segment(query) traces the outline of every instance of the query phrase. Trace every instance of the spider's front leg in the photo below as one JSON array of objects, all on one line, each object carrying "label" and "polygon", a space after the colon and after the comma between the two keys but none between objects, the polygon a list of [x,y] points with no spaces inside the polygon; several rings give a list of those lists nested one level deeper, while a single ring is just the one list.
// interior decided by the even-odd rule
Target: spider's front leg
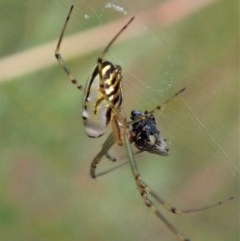
[{"label": "spider's front leg", "polygon": [[77,89],[81,90],[85,89],[83,87],[78,81],[72,73],[71,71],[63,59],[60,52],[60,49],[63,37],[72,12],[74,6],[72,5],[70,8],[69,12],[66,19],[61,32],[60,35],[56,48],[55,53],[55,57],[60,65],[68,76],[71,83],[75,85]]}]

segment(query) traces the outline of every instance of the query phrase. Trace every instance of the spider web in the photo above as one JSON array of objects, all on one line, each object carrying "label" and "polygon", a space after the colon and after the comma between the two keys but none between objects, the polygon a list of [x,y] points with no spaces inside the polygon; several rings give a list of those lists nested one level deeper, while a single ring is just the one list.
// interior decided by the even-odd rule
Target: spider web
[{"label": "spider web", "polygon": [[[106,59],[122,66],[124,95],[122,113],[128,120],[130,111],[134,109],[151,110],[185,86],[187,91],[170,101],[161,113],[155,112],[161,135],[168,140],[170,151],[169,157],[161,157],[147,153],[136,156],[137,163],[144,180],[162,197],[179,208],[193,208],[208,205],[234,195],[236,200],[208,211],[177,217],[162,211],[176,227],[193,240],[237,240],[238,230],[237,223],[239,182],[238,120],[237,45],[237,29],[233,3],[230,7],[227,0],[216,1],[212,0],[194,1],[180,0],[158,1],[99,1],[76,0],[71,2],[63,0],[45,3],[41,1],[36,6],[29,3],[20,3],[27,7],[23,29],[20,21],[15,24],[16,31],[23,31],[23,37],[17,32],[11,34],[18,40],[14,48],[3,48],[6,56],[13,54],[12,58],[0,60],[1,72],[1,80],[25,78],[20,84],[15,81],[1,91],[2,144],[1,185],[7,184],[3,191],[1,202],[17,202],[13,209],[20,207],[18,219],[21,225],[10,215],[8,221],[12,227],[16,227],[23,237],[29,237],[29,227],[25,234],[23,225],[31,224],[34,231],[33,240],[49,233],[56,239],[54,235],[73,240],[157,240],[173,241],[177,240],[143,204],[136,189],[130,169],[126,166],[107,175],[94,182],[89,178],[89,168],[90,162],[100,149],[106,137],[95,140],[86,137],[79,115],[82,95],[67,83],[67,78],[53,58],[58,36],[70,6],[73,2],[74,8],[62,45],[62,54],[74,74],[83,85],[90,74],[99,53],[118,30],[134,15],[136,19],[117,40],[106,55]],[[110,153],[118,157],[127,157],[126,148],[114,146]],[[104,159],[98,170],[105,170],[113,165]],[[19,116],[18,108],[24,113],[34,113],[28,118]],[[15,129],[9,124],[13,120],[18,120],[19,129]],[[13,53],[15,49],[23,51],[23,59]],[[0,240],[10,239],[8,235],[0,232]],[[11,106],[7,105],[13,97],[17,104]],[[8,138],[16,140],[16,146],[7,142]],[[11,154],[3,154],[7,151],[13,153],[13,160],[9,161]],[[27,158],[25,152],[31,155],[35,158]],[[42,145],[38,139],[44,138]],[[9,100],[4,99],[8,92]]]},{"label": "spider web", "polygon": [[[193,207],[205,205],[211,202],[236,193],[237,187],[237,177],[239,172],[237,150],[238,138],[236,134],[237,118],[233,113],[237,113],[236,105],[237,101],[236,84],[234,77],[230,73],[236,70],[234,62],[236,56],[231,53],[227,44],[223,42],[217,47],[215,39],[219,38],[218,32],[212,32],[217,22],[212,24],[211,34],[206,22],[202,22],[206,10],[201,10],[204,5],[187,6],[184,13],[176,11],[172,17],[161,17],[161,11],[168,11],[168,4],[179,6],[177,1],[171,1],[165,4],[161,3],[154,5],[154,0],[148,7],[141,3],[136,9],[129,3],[125,1],[117,1],[113,2],[104,2],[96,8],[94,3],[86,3],[84,10],[78,9],[82,16],[87,16],[86,21],[96,21],[102,26],[110,17],[115,19],[124,17],[125,21],[135,14],[136,19],[121,36],[107,54],[106,58],[117,64],[121,65],[123,69],[124,102],[123,107],[123,113],[128,119],[131,109],[150,110],[183,87],[187,88],[186,92],[169,103],[161,114],[156,113],[162,135],[167,138],[170,146],[170,156],[166,162],[162,158],[145,153],[137,157],[140,161],[139,165],[147,180],[165,196],[173,200],[177,198],[176,205],[189,206]],[[115,147],[111,151],[114,155],[123,157],[127,155],[122,148]],[[109,40],[123,24],[116,24],[114,31],[107,33]],[[169,167],[168,174],[169,178],[159,176],[165,174],[159,170]],[[172,240],[171,234],[166,234],[164,240]],[[165,183],[166,187],[159,188],[160,182]],[[160,10],[152,11],[151,4]],[[102,164],[103,169],[109,168],[108,164]],[[206,5],[211,5],[213,1],[205,1]],[[233,81],[226,81],[230,74]],[[150,19],[154,12],[158,17]],[[233,65],[225,63],[228,58]],[[149,14],[142,11],[147,7]],[[121,39],[128,39],[120,45]],[[171,168],[166,164],[172,162]],[[161,159],[160,163],[154,161]],[[213,53],[208,53],[211,48]],[[111,173],[112,178],[116,173]],[[123,175],[124,171],[118,171]],[[132,178],[128,178],[129,183]]]}]

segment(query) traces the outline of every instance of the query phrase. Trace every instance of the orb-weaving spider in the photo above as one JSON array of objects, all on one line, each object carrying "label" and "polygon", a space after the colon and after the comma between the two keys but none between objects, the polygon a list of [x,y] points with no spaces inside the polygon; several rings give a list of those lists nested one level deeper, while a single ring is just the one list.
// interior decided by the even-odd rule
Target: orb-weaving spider
[{"label": "orb-weaving spider", "polygon": [[[65,63],[60,53],[60,48],[65,31],[73,9],[73,4],[69,11],[59,38],[55,52],[55,57],[68,76],[71,83],[75,85],[79,90],[83,90],[84,92],[82,111],[82,117],[86,133],[89,137],[96,138],[102,136],[105,132],[110,121],[114,129],[118,129],[119,123],[124,121],[120,113],[120,109],[122,102],[122,98],[123,98],[121,82],[122,78],[122,71],[121,66],[112,64],[110,61],[105,61],[103,58],[111,46],[119,36],[128,26],[134,20],[134,16],[121,28],[104,49],[97,59],[97,63],[92,72],[88,80],[85,88],[79,83]],[[118,143],[122,144],[122,136],[116,133],[115,137]]]},{"label": "orb-weaving spider", "polygon": [[122,77],[120,66],[104,60],[105,55],[111,46],[119,36],[129,25],[133,21],[133,17],[121,28],[104,49],[97,59],[97,64],[94,68],[85,88],[78,82],[65,63],[60,53],[60,46],[69,20],[74,6],[71,6],[59,38],[55,52],[55,57],[68,76],[71,83],[75,85],[80,90],[84,90],[82,117],[86,133],[89,137],[96,138],[102,136],[106,131],[108,125],[111,121],[112,127],[112,132],[105,141],[101,150],[91,163],[90,174],[93,179],[102,174],[95,174],[95,170],[104,155],[108,157],[108,150],[112,147],[115,142],[121,146],[125,144],[127,151],[130,165],[139,192],[144,202],[181,241],[190,241],[186,237],[177,230],[162,214],[153,203],[150,198],[152,198],[164,206],[169,211],[173,213],[185,213],[203,210],[222,204],[224,201],[207,207],[191,210],[181,210],[177,209],[162,199],[143,181],[136,164],[135,157],[131,149],[131,142],[141,151],[145,151],[163,156],[168,155],[168,148],[165,140],[161,137],[157,127],[154,115],[155,110],[160,110],[169,100],[183,92],[185,88],[181,90],[162,104],[151,111],[143,113],[135,110],[131,112],[131,121],[127,122],[122,115],[120,110],[123,96],[121,83]]}]

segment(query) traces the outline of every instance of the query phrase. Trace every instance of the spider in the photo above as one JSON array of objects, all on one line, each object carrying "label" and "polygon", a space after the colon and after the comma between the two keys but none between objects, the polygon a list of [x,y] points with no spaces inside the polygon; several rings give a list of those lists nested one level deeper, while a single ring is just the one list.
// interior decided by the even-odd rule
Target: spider
[{"label": "spider", "polygon": [[140,152],[145,151],[163,156],[168,155],[169,150],[167,146],[166,140],[161,137],[155,120],[154,113],[157,110],[162,110],[163,106],[169,102],[172,98],[177,96],[185,90],[185,87],[179,91],[160,105],[156,107],[151,111],[142,112],[137,110],[131,111],[131,120],[127,122],[121,113],[121,108],[123,97],[121,82],[122,80],[122,70],[119,65],[115,65],[108,61],[104,60],[104,56],[115,41],[119,36],[129,25],[133,21],[133,17],[122,27],[107,45],[97,59],[97,63],[92,72],[88,80],[85,88],[79,83],[65,63],[60,53],[60,49],[63,37],[73,9],[72,5],[67,16],[60,35],[55,52],[55,57],[68,76],[71,83],[75,85],[80,90],[84,92],[82,111],[82,118],[86,133],[89,137],[96,138],[104,135],[109,124],[112,123],[112,133],[108,136],[101,149],[91,163],[90,172],[91,177],[95,178],[107,172],[97,174],[95,173],[97,166],[104,156],[111,159],[108,153],[109,149],[116,143],[121,146],[125,145],[127,150],[130,166],[140,195],[147,207],[151,209],[164,224],[182,241],[190,241],[186,237],[173,226],[158,209],[151,199],[152,198],[163,206],[169,211],[176,214],[193,212],[207,209],[221,204],[226,201],[232,199],[232,197],[226,200],[213,205],[201,208],[188,210],[179,210],[163,200],[144,182],[139,172],[136,164],[135,155],[132,151],[131,146],[133,142]]},{"label": "spider", "polygon": [[[112,64],[111,62],[103,59],[108,50],[119,36],[127,27],[133,21],[134,17],[129,20],[112,39],[99,56],[96,64],[88,80],[85,88],[79,83],[63,60],[60,51],[61,43],[73,9],[73,4],[70,9],[62,29],[55,52],[55,57],[68,76],[71,83],[75,85],[77,89],[84,91],[82,111],[82,116],[83,122],[87,136],[94,138],[98,138],[104,134],[110,122],[111,122],[113,129],[117,130],[120,123],[124,121],[120,113],[120,109],[123,97],[121,81],[122,79],[122,71],[121,66]],[[118,135],[116,131],[115,138],[120,146],[122,143],[122,135]]]}]

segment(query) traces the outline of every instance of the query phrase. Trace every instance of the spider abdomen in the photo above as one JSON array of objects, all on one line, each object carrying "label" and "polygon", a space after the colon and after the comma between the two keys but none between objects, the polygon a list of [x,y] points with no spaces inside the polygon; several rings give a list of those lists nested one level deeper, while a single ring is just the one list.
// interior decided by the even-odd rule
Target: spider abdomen
[{"label": "spider abdomen", "polygon": [[[102,61],[102,71],[103,86],[101,86],[100,80],[99,69],[98,65],[96,65],[87,83],[84,94],[83,99],[82,117],[85,128],[86,134],[90,137],[96,138],[102,136],[105,132],[108,125],[112,118],[114,112],[113,107],[119,110],[122,103],[123,96],[121,82],[122,76],[121,71],[121,67],[117,65],[113,65],[110,61]],[[106,94],[107,98],[103,96],[103,92]]]}]

